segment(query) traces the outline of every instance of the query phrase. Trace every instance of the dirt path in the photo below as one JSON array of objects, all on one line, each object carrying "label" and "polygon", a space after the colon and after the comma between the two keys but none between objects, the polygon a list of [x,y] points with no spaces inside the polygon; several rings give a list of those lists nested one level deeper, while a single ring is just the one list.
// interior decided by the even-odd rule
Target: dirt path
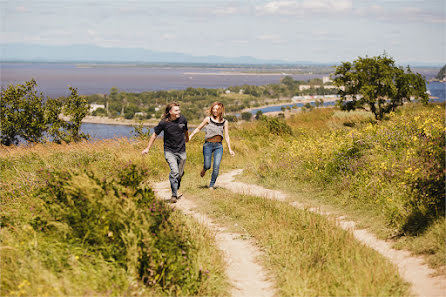
[{"label": "dirt path", "polygon": [[[424,264],[424,260],[420,257],[411,256],[409,251],[396,250],[392,248],[390,243],[377,238],[372,234],[365,230],[355,229],[355,222],[346,220],[343,216],[336,219],[341,228],[351,231],[356,239],[379,252],[397,266],[400,274],[406,281],[412,284],[412,293],[418,296],[446,296],[446,278],[442,277],[430,277],[435,271]],[[242,172],[242,169],[237,169],[225,174],[220,175],[216,185],[238,193],[258,196],[285,201],[287,195],[279,191],[266,189],[256,185],[248,184],[234,181],[234,177]],[[324,212],[314,208],[306,208],[308,210],[314,212],[324,215],[330,215],[330,213]],[[291,205],[304,210],[304,205],[294,201]]]},{"label": "dirt path", "polygon": [[[227,266],[227,275],[232,285],[231,295],[235,297],[238,296],[252,296],[267,297],[274,296],[275,292],[273,283],[267,280],[266,273],[256,260],[261,254],[258,249],[254,246],[250,240],[242,240],[240,234],[226,232],[225,228],[216,225],[206,216],[196,211],[197,207],[187,196],[181,198],[175,205],[176,208],[193,217],[198,221],[214,231],[217,245],[224,253]],[[169,200],[171,194],[169,181],[155,184],[153,189],[159,198]]]}]

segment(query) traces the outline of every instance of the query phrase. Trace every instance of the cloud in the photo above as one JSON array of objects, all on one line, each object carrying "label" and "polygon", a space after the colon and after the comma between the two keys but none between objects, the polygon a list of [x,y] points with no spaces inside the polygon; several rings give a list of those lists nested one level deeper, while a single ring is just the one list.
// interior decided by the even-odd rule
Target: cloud
[{"label": "cloud", "polygon": [[262,41],[277,42],[281,42],[281,39],[279,35],[271,34],[265,34],[257,36],[257,39]]},{"label": "cloud", "polygon": [[305,9],[317,11],[341,11],[348,10],[352,9],[352,0],[304,0],[301,6]]},{"label": "cloud", "polygon": [[359,7],[354,7],[352,0],[304,0],[296,1],[280,0],[278,1],[271,1],[255,7],[255,11],[258,16],[278,16],[301,17],[311,15],[328,15],[335,16],[341,14],[346,14],[352,17],[357,17],[366,18],[371,21],[380,21],[404,23],[411,22],[434,23],[446,23],[445,9],[436,10],[432,8],[424,7],[405,6],[401,5],[397,6],[381,5],[376,4]]},{"label": "cloud", "polygon": [[177,36],[174,34],[168,33],[163,34],[161,37],[163,40],[171,40],[176,39]]},{"label": "cloud", "polygon": [[446,18],[444,12],[436,12],[417,7],[408,7],[410,6],[395,8],[386,8],[382,6],[376,5],[371,5],[371,6],[360,8],[354,10],[354,14],[358,16],[381,21],[392,22],[405,23],[410,22],[433,23],[446,23]]},{"label": "cloud", "polygon": [[301,1],[272,1],[260,6],[256,6],[255,10],[258,15],[280,15],[284,16],[301,15],[308,12],[315,13],[338,13],[342,11],[348,11],[352,9],[352,0],[305,0]]},{"label": "cloud", "polygon": [[235,7],[231,6],[233,7],[225,7],[217,8],[211,12],[214,14],[217,15],[232,15],[239,14],[240,11],[239,8]]}]

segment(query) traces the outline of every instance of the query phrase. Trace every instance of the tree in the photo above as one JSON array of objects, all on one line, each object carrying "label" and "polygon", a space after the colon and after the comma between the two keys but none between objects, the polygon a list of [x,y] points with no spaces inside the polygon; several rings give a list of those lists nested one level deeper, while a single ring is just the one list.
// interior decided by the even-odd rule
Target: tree
[{"label": "tree", "polygon": [[436,76],[435,78],[439,80],[445,80],[446,78],[446,65],[444,65],[440,70]]},{"label": "tree", "polygon": [[255,118],[256,120],[260,120],[258,119],[263,116],[263,112],[260,110],[259,109],[256,113]]},{"label": "tree", "polygon": [[83,97],[79,97],[78,94],[77,89],[69,87],[71,94],[68,98],[63,108],[63,114],[70,117],[71,121],[67,123],[66,128],[67,128],[69,137],[74,141],[78,141],[82,139],[86,139],[90,136],[80,132],[81,123],[83,118],[88,114],[89,106],[87,99]]},{"label": "tree", "polygon": [[[0,144],[7,145],[17,144],[21,141],[34,142],[41,142],[46,140],[46,137],[51,137],[54,142],[77,140],[89,137],[79,132],[81,122],[88,112],[89,106],[87,99],[79,97],[76,89],[70,88],[72,94],[67,98],[45,98],[42,93],[38,94],[36,89],[37,85],[35,80],[33,79],[23,84],[9,85],[6,90],[2,90],[0,94]],[[71,122],[67,122],[59,118],[61,114],[71,117]]]},{"label": "tree", "polygon": [[429,98],[426,92],[426,83],[424,78],[419,74],[413,74],[408,66],[407,73],[401,67],[397,67],[393,59],[385,54],[374,57],[360,57],[352,62],[343,62],[341,65],[336,67],[334,83],[339,87],[345,87],[338,92],[341,97],[338,103],[342,110],[353,110],[358,108],[369,109],[375,116],[376,120],[381,120],[384,114],[396,109],[396,107],[415,98],[426,104]]},{"label": "tree", "polygon": [[45,114],[42,103],[43,99],[43,94],[37,94],[36,86],[36,82],[33,78],[31,81],[27,82],[23,85],[11,85],[5,90],[1,92],[0,109],[0,117],[1,143],[5,145],[9,145],[18,143],[19,137],[25,140],[25,141],[36,142],[42,137],[45,126],[44,116]]},{"label": "tree", "polygon": [[252,117],[252,113],[250,112],[242,112],[241,115],[242,120],[249,121],[250,121]]}]

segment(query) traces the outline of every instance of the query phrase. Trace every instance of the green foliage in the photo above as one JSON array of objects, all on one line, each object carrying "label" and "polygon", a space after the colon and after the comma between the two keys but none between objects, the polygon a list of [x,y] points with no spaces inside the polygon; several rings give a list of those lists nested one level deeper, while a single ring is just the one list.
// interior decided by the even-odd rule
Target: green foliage
[{"label": "green foliage", "polygon": [[[226,94],[223,89],[192,88],[190,87],[185,90],[151,91],[147,91],[139,93],[133,93],[121,91],[115,87],[111,89],[109,96],[88,95],[88,102],[105,103],[108,107],[109,117],[123,117],[127,119],[133,119],[136,111],[147,111],[149,116],[155,114],[155,118],[160,118],[162,110],[166,104],[171,101],[176,101],[180,103],[183,114],[190,120],[195,120],[202,119],[206,110],[213,102],[218,101],[224,103],[226,112],[231,113],[237,113],[247,108],[254,108],[263,105],[272,103],[271,98],[279,99],[284,98],[289,98],[295,95],[317,95],[336,94],[336,89],[327,89],[319,88],[300,91],[299,84],[317,83],[321,80],[312,80],[308,82],[302,81],[296,81],[290,76],[285,76],[279,84],[270,84],[261,86],[249,85],[232,86],[227,89],[232,93]],[[161,111],[155,112],[155,108],[159,108]]]},{"label": "green foliage", "polygon": [[[134,158],[140,154],[142,143],[123,139],[93,142],[84,142],[59,145],[52,143],[37,144],[30,147],[17,147],[0,151],[0,226],[2,230],[0,271],[2,271],[1,286],[4,295],[39,296],[47,294],[57,296],[105,295],[120,296],[157,296],[164,295],[223,296],[227,290],[223,258],[217,250],[212,236],[205,227],[186,217],[153,196],[148,184],[167,175],[168,166],[159,166],[159,153],[141,158]],[[161,153],[162,145],[155,145],[153,149]]]},{"label": "green foliage", "polygon": [[408,66],[407,73],[401,68],[396,67],[393,59],[385,55],[373,57],[359,58],[352,62],[343,62],[340,66],[336,67],[334,83],[339,87],[343,86],[346,90],[338,90],[341,97],[339,104],[343,110],[351,110],[367,107],[375,116],[377,120],[383,119],[384,114],[394,111],[405,102],[411,101],[413,97],[426,104],[429,98],[426,92],[426,83],[424,78],[419,74],[413,74]]},{"label": "green foliage", "polygon": [[263,116],[263,112],[260,110],[259,109],[256,113],[255,118],[257,120]]},{"label": "green foliage", "polygon": [[83,118],[88,114],[89,105],[87,98],[79,97],[77,89],[70,87],[71,94],[64,103],[63,110],[63,114],[70,117],[70,122],[66,122],[66,128],[68,133],[68,137],[73,140],[77,141],[88,138],[88,135],[80,132],[81,123]]},{"label": "green foliage", "polygon": [[241,115],[241,119],[245,121],[250,121],[252,117],[252,113],[250,112],[242,112]]},{"label": "green foliage", "polygon": [[237,116],[233,115],[225,115],[225,119],[229,121],[230,122],[237,122],[238,120]]},{"label": "green foliage", "polygon": [[287,124],[285,120],[277,117],[260,116],[262,117],[259,118],[260,122],[260,130],[263,130],[266,137],[268,134],[283,135],[292,135],[292,131],[291,127]]},{"label": "green foliage", "polygon": [[138,138],[145,140],[146,140],[149,138],[150,134],[150,128],[145,128],[143,122],[141,121],[138,125],[134,125],[133,128],[133,135]]},{"label": "green foliage", "polygon": [[47,215],[34,217],[31,223],[34,229],[55,235],[92,252],[99,254],[107,261],[115,263],[125,268],[127,272],[151,287],[158,287],[163,291],[173,294],[182,294],[191,295],[197,292],[201,282],[207,275],[194,273],[190,268],[192,259],[188,257],[192,245],[171,219],[172,209],[161,200],[156,199],[151,189],[141,184],[147,173],[147,169],[132,163],[120,167],[115,172],[103,177],[90,170],[68,171],[49,170],[41,172],[41,177],[46,180],[46,186],[38,190],[36,197],[41,198]]},{"label": "green foliage", "polygon": [[[3,145],[9,145],[16,144],[21,140],[29,142],[41,142],[46,140],[46,137],[50,137],[54,142],[69,141],[77,141],[89,137],[79,132],[82,119],[86,116],[89,106],[86,98],[80,98],[76,89],[70,87],[71,94],[67,99],[63,98],[54,99],[50,98],[44,98],[42,93],[38,94],[36,81],[33,79],[23,84],[11,85],[5,90],[1,90],[0,111],[0,140]],[[66,122],[60,119],[61,113],[71,117],[71,122]]]},{"label": "green foliage", "polygon": [[446,76],[446,63],[440,70],[436,76],[435,78],[439,80],[444,80]]},{"label": "green foliage", "polygon": [[[359,113],[355,116],[345,112],[343,117],[339,116],[340,111],[318,110],[298,115],[286,122],[294,127],[293,136],[270,138],[271,144],[264,144],[264,139],[257,135],[269,135],[278,130],[276,123],[277,119],[269,118],[269,129],[265,121],[259,121],[257,128],[250,133],[244,132],[244,137],[251,140],[253,147],[257,147],[259,156],[268,156],[253,168],[253,174],[276,185],[278,181],[285,184],[308,183],[336,194],[330,201],[362,210],[366,209],[377,216],[381,217],[396,234],[421,234],[435,221],[444,216],[445,166],[444,105],[432,105],[424,106],[416,104],[402,107],[398,113],[389,113],[387,121],[373,122],[365,113],[358,119]],[[346,126],[345,122],[354,124]]]}]

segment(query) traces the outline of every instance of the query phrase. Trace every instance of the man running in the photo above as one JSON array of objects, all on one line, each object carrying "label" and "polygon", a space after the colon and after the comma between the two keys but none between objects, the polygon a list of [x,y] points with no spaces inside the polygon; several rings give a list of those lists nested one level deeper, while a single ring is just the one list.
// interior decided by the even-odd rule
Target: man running
[{"label": "man running", "polygon": [[166,107],[161,120],[155,128],[154,126],[154,132],[149,140],[147,148],[142,151],[142,155],[147,154],[156,138],[164,130],[164,156],[169,165],[170,169],[169,179],[171,186],[172,193],[171,198],[171,202],[174,203],[182,196],[177,193],[180,186],[182,177],[184,174],[184,169],[186,158],[186,147],[185,143],[188,142],[189,138],[186,118],[181,115],[180,107],[177,102],[171,102]]}]

